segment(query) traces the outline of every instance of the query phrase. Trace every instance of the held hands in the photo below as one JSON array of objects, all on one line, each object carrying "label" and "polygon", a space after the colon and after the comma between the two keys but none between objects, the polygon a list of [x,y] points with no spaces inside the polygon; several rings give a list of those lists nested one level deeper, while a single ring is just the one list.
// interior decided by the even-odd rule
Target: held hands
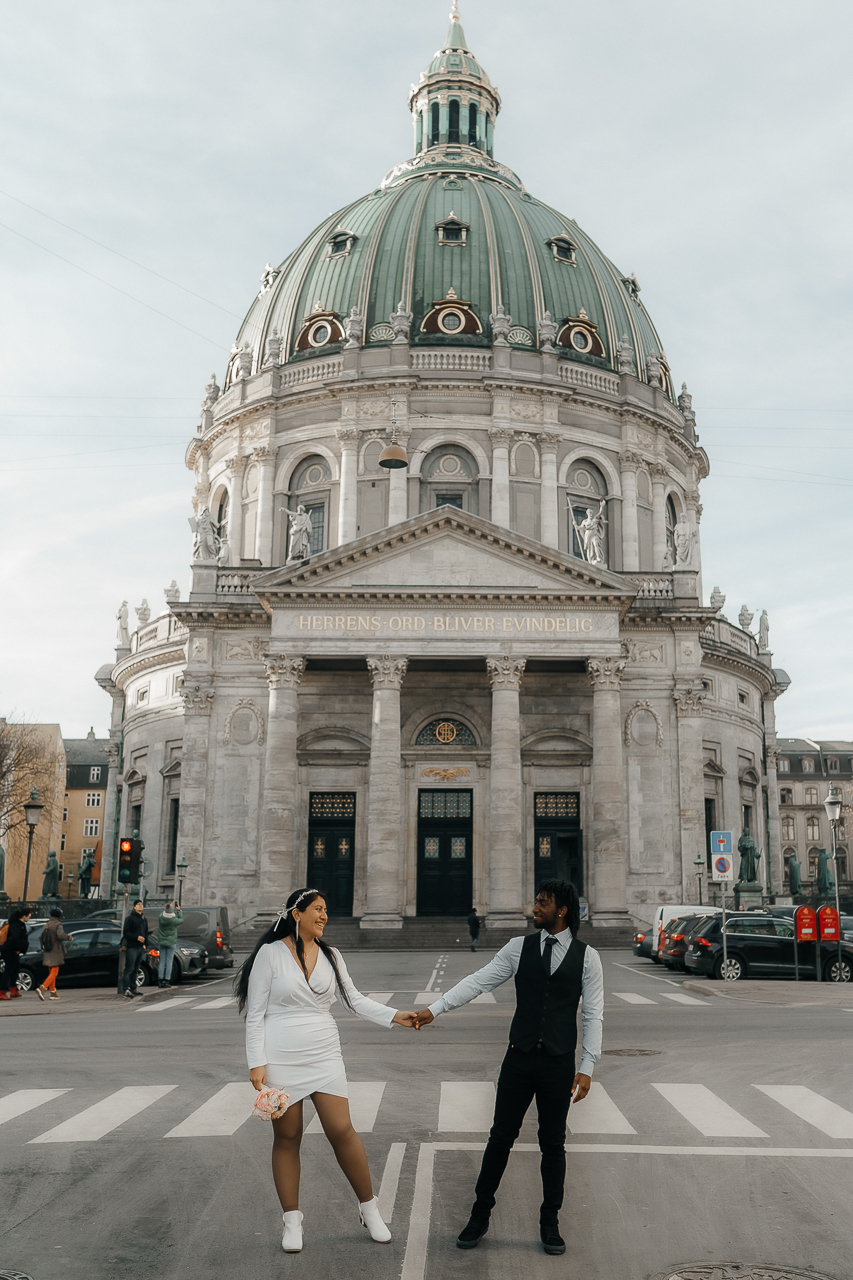
[{"label": "held hands", "polygon": [[435,1019],[428,1009],[426,1009],[418,1012],[404,1011],[397,1011],[392,1022],[411,1029],[420,1030],[422,1026],[427,1025]]},{"label": "held hands", "polygon": [[256,1091],[261,1091],[266,1085],[266,1070],[265,1066],[254,1067],[250,1072],[250,1081]]},{"label": "held hands", "polygon": [[583,1099],[588,1095],[592,1082],[590,1076],[582,1073],[577,1073],[574,1078],[572,1089],[572,1102],[576,1103]]}]

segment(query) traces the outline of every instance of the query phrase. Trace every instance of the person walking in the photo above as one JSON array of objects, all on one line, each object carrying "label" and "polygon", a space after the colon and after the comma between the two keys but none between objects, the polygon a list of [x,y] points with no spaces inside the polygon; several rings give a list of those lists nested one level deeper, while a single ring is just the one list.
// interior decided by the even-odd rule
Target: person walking
[{"label": "person walking", "polygon": [[0,956],[3,962],[3,972],[0,976],[0,999],[8,999],[20,997],[21,993],[18,988],[17,983],[20,970],[20,957],[29,950],[29,936],[27,924],[31,916],[31,909],[27,907],[14,910],[9,920],[0,930]]},{"label": "person walking", "polygon": [[62,925],[63,913],[59,907],[51,908],[49,921],[41,935],[42,963],[48,970],[48,975],[44,982],[36,988],[36,994],[43,1002],[47,993],[51,1000],[60,1000],[56,989],[56,980],[60,967],[64,964],[65,956],[64,943],[73,940],[73,934],[66,934]]},{"label": "person walking", "polygon": [[167,989],[172,985],[171,978],[178,935],[178,927],[183,923],[184,917],[176,900],[167,902],[158,920],[157,946],[159,951],[158,987]]},{"label": "person walking", "polygon": [[475,909],[473,907],[467,918],[467,922],[471,941],[470,946],[471,951],[475,952],[479,940],[480,924],[480,920]]},{"label": "person walking", "polygon": [[143,902],[140,898],[134,903],[133,908],[124,921],[123,932],[123,941],[126,949],[124,970],[122,980],[124,997],[131,998],[137,994],[136,985],[136,974],[148,936],[149,929],[148,922],[143,913]]},{"label": "person walking", "polygon": [[[538,933],[512,939],[488,965],[462,981],[416,1016],[417,1029],[451,1009],[457,1008],[514,976],[518,1003],[509,1034],[509,1045],[498,1078],[494,1118],[475,1190],[475,1199],[469,1221],[456,1240],[460,1249],[473,1249],[487,1231],[497,1191],[525,1115],[535,1096],[537,1108],[543,1198],[540,1210],[540,1238],[546,1254],[565,1254],[566,1246],[559,1232],[559,1212],[563,1201],[566,1166],[565,1140],[569,1105],[588,1096],[594,1066],[601,1054],[604,994],[602,965],[597,952],[579,940],[580,906],[576,889],[566,881],[550,880],[540,884],[532,917]],[[582,1000],[583,1037],[580,1068],[576,1073],[577,1012]]]},{"label": "person walking", "polygon": [[272,1170],[283,1216],[282,1250],[295,1253],[303,1250],[302,1214],[299,1210],[300,1153],[303,1131],[303,1099],[310,1097],[337,1160],[358,1199],[360,1221],[375,1242],[387,1243],[393,1237],[379,1214],[363,1144],[352,1126],[348,1102],[348,1087],[337,1028],[330,1009],[336,993],[357,1016],[387,1028],[393,1023],[415,1028],[415,1014],[395,1010],[365,997],[354,986],[340,952],[322,940],[327,921],[326,900],[317,889],[308,888],[293,892],[240,970],[234,985],[240,1012],[246,1014],[246,1048],[250,1080],[257,1091],[270,1087],[286,1091],[290,1102],[284,1116],[273,1120]]}]

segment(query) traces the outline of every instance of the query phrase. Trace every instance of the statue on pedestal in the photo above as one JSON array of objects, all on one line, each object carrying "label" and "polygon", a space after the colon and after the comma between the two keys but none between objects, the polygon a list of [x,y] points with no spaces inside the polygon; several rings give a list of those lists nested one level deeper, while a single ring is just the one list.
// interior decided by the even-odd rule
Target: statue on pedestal
[{"label": "statue on pedestal", "polygon": [[364,317],[358,313],[357,307],[353,306],[349,316],[344,319],[343,326],[347,341],[345,345],[345,349],[355,349],[360,347],[364,331]]},{"label": "statue on pedestal", "polygon": [[83,855],[82,859],[78,866],[79,896],[82,899],[88,899],[91,888],[91,882],[92,872],[95,865],[95,857],[90,851],[86,851]]},{"label": "statue on pedestal", "polygon": [[44,875],[42,890],[42,897],[57,897],[59,888],[59,866],[55,850],[51,850],[49,854],[48,861]]},{"label": "statue on pedestal", "polygon": [[507,336],[512,325],[512,317],[506,313],[504,305],[500,303],[496,312],[490,314],[490,322],[492,330],[493,345],[508,346]]},{"label": "statue on pedestal", "polygon": [[591,565],[606,566],[605,547],[605,537],[607,520],[604,514],[605,500],[601,499],[597,513],[593,508],[587,508],[587,514],[585,518],[576,528],[581,541],[586,562]]},{"label": "statue on pedestal", "polygon": [[801,876],[801,865],[797,859],[795,851],[793,852],[788,863],[788,871],[789,889],[792,896],[799,895],[802,887]]},{"label": "statue on pedestal", "polygon": [[618,362],[618,373],[636,375],[635,356],[635,350],[630,341],[628,334],[623,334],[616,347]]},{"label": "statue on pedestal", "polygon": [[304,505],[300,504],[295,513],[287,512],[287,517],[290,523],[288,557],[288,562],[308,559],[311,555],[310,538],[312,528],[310,515]]},{"label": "statue on pedestal", "polygon": [[117,611],[116,618],[118,624],[117,631],[117,647],[127,648],[130,644],[128,621],[128,602],[124,600]]},{"label": "statue on pedestal", "polygon": [[834,893],[835,887],[835,879],[829,865],[831,858],[825,847],[821,848],[818,855],[817,880],[818,891],[820,895],[830,895]]},{"label": "statue on pedestal", "polygon": [[405,309],[405,303],[401,300],[396,311],[388,318],[395,335],[392,345],[401,345],[409,342],[410,330],[413,318],[413,313]]},{"label": "statue on pedestal", "polygon": [[673,535],[676,557],[676,568],[692,568],[696,533],[694,526],[682,516],[674,528]]},{"label": "statue on pedestal", "polygon": [[216,561],[219,548],[214,522],[208,507],[204,505],[198,517],[190,517],[188,522],[194,535],[193,554],[193,560],[211,563]]},{"label": "statue on pedestal", "polygon": [[766,609],[762,611],[759,624],[759,653],[769,653],[769,621]]},{"label": "statue on pedestal", "polygon": [[739,882],[744,883],[756,883],[758,878],[758,863],[760,859],[760,855],[747,827],[744,827],[743,833],[738,842],[737,848],[741,858],[739,872]]}]

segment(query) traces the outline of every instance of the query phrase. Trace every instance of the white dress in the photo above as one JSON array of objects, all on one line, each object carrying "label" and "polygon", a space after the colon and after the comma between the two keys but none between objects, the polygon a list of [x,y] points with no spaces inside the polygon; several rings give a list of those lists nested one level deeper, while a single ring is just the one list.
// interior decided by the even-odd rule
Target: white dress
[{"label": "white dress", "polygon": [[[262,946],[256,958],[249,980],[246,1026],[246,1048],[249,1069],[265,1065],[268,1085],[286,1090],[292,1104],[315,1092],[349,1097],[337,1026],[329,1010],[335,998],[336,978],[327,957],[320,951],[309,984],[297,959],[283,940]],[[344,988],[356,1015],[389,1028],[397,1011],[369,999],[355,989],[339,951],[333,950]]]}]

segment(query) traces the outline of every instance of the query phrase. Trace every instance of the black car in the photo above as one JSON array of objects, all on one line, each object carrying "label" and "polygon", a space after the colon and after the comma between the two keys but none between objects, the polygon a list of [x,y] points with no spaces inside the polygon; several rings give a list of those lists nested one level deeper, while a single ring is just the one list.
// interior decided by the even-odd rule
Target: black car
[{"label": "black car", "polygon": [[653,932],[651,926],[646,929],[635,931],[632,950],[634,955],[644,958],[652,959],[652,942]]},{"label": "black car", "polygon": [[[67,979],[95,980],[101,985],[117,985],[119,956],[121,941],[121,925],[117,920],[100,920],[94,921],[64,921],[66,932],[72,935],[72,940],[64,943],[65,957],[59,976],[61,985],[68,985]],[[47,971],[41,961],[40,939],[44,922],[29,927],[30,950],[22,956],[18,987],[22,992],[32,990],[45,979]],[[204,949],[189,941],[181,944],[176,952],[171,981],[177,983],[190,976],[200,976],[207,968],[207,957]],[[136,971],[136,987],[157,983],[159,955],[154,947],[144,952]]]},{"label": "black car", "polygon": [[710,917],[692,914],[671,921],[664,932],[662,945],[659,951],[661,961],[669,969],[685,971],[685,956],[690,947],[694,934]]},{"label": "black car", "polygon": [[[712,917],[696,930],[684,958],[687,974],[703,974],[710,978],[734,980],[775,976],[789,978],[795,977],[794,932],[793,920],[758,912],[752,913],[735,913],[727,917],[726,930],[727,972],[723,974],[723,946],[721,917]],[[850,982],[853,977],[853,946],[846,942],[842,942],[842,958],[839,966],[837,943],[827,942],[821,944],[821,972],[824,981]],[[816,943],[801,942],[796,946],[800,977],[814,978],[816,974]]]}]

